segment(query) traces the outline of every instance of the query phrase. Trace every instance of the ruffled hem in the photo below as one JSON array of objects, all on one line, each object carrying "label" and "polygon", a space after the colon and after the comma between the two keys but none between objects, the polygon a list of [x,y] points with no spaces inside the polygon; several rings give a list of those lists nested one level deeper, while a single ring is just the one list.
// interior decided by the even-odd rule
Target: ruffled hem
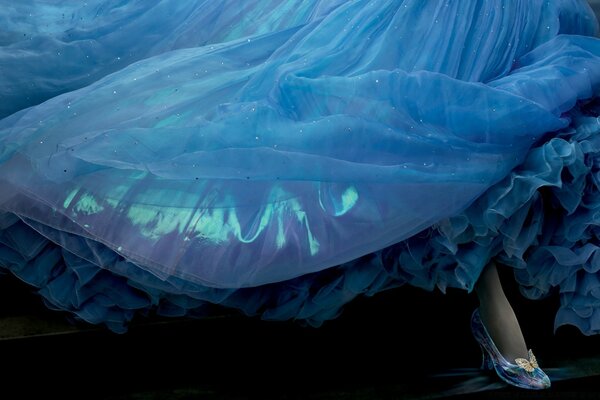
[{"label": "ruffled hem", "polygon": [[600,254],[598,245],[600,213],[600,157],[600,137],[599,102],[595,100],[577,107],[569,112],[570,126],[533,147],[524,162],[502,181],[492,187],[463,213],[443,221],[425,233],[426,241],[417,236],[390,249],[399,267],[411,274],[407,279],[407,283],[433,290],[434,284],[443,291],[448,287],[472,290],[482,268],[492,260],[513,268],[521,293],[529,299],[540,299],[557,292],[562,304],[556,314],[555,329],[566,324],[576,325],[585,335],[600,333]]},{"label": "ruffled hem", "polygon": [[[399,243],[337,267],[285,281],[251,288],[232,289],[210,288],[174,277],[158,278],[98,242],[63,232],[53,236],[52,228],[8,213],[0,214],[0,264],[24,281],[38,288],[49,307],[68,311],[93,324],[104,324],[114,332],[124,332],[135,315],[155,313],[162,316],[205,316],[213,312],[215,304],[240,310],[245,314],[269,320],[301,320],[316,326],[339,315],[344,305],[359,295],[370,295],[408,283],[428,290],[458,288],[471,291],[483,267],[493,260],[513,268],[522,293],[529,298],[538,299],[555,292],[560,293],[561,305],[556,315],[555,328],[565,324],[575,325],[586,335],[600,333],[600,253],[598,249],[600,210],[600,104],[596,101],[571,109],[569,127],[534,146],[523,163],[502,181],[492,187],[465,211]],[[52,242],[48,237],[61,237],[61,243]]]}]

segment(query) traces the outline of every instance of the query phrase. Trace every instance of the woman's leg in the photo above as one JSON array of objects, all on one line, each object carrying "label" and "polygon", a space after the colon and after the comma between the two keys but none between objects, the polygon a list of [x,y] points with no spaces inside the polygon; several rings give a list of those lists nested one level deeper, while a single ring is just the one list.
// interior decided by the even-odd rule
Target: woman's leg
[{"label": "woman's leg", "polygon": [[514,363],[515,358],[528,358],[527,353],[527,347],[517,319],[513,310],[503,290],[495,263],[491,262],[484,269],[475,287],[480,303],[479,307],[481,319],[497,348],[507,361]]}]

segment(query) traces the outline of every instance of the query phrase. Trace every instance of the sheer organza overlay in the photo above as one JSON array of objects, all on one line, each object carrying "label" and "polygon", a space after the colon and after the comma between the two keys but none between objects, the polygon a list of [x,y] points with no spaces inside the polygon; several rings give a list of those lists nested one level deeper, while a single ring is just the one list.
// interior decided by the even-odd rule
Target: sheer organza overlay
[{"label": "sheer organza overlay", "polygon": [[51,307],[71,311],[82,318],[121,332],[136,312],[154,310],[166,315],[201,315],[207,303],[223,304],[274,319],[299,318],[317,324],[336,316],[343,305],[362,292],[370,294],[408,282],[425,288],[459,287],[470,290],[486,262],[494,258],[514,267],[526,293],[537,298],[555,289],[564,294],[556,324],[573,323],[589,334],[599,330],[596,217],[597,95],[600,83],[600,42],[594,38],[598,24],[585,1],[309,1],[96,1],[0,1],[0,67],[0,184],[0,265],[38,288]]}]

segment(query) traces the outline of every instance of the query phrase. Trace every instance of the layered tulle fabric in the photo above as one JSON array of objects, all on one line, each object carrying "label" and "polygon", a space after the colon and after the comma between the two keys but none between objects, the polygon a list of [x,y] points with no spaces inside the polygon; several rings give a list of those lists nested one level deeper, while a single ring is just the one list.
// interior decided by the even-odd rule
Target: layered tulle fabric
[{"label": "layered tulle fabric", "polygon": [[[584,1],[359,1],[247,2],[242,9],[226,2],[110,2],[43,2],[49,10],[70,10],[70,22],[18,22],[28,6],[8,8],[3,17],[12,29],[84,54],[90,38],[98,43],[98,53],[74,69],[59,50],[44,67],[38,60],[51,48],[7,34],[0,58],[15,64],[2,100],[18,97],[6,114],[50,97],[48,101],[0,119],[0,244],[0,264],[39,289],[50,305],[121,332],[138,310],[155,310],[164,315],[198,315],[211,304],[221,304],[270,319],[304,319],[315,325],[338,315],[342,306],[356,296],[408,283],[427,288],[459,287],[470,290],[484,265],[493,258],[514,267],[526,294],[539,297],[557,288],[564,300],[556,324],[573,323],[589,334],[598,331],[595,217],[597,109],[593,102],[600,86],[600,42],[594,38],[597,23]],[[125,50],[135,56],[108,63]]]},{"label": "layered tulle fabric", "polygon": [[291,0],[228,0],[152,1],[134,0],[130,1],[108,0],[101,1],[53,0],[1,0],[0,5],[0,63],[2,70],[0,77],[0,118],[26,107],[34,105],[62,93],[83,87],[134,62],[176,49],[197,47],[285,29],[294,29],[318,19],[343,2],[342,0],[319,0],[313,1]]}]

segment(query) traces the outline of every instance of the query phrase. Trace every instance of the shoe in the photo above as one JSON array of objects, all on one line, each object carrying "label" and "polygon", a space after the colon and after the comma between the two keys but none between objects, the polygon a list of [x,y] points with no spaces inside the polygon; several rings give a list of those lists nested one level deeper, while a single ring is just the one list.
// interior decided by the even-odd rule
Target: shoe
[{"label": "shoe", "polygon": [[536,359],[531,350],[528,352],[529,360],[519,358],[515,359],[515,364],[508,362],[498,350],[482,322],[478,308],[472,313],[471,324],[471,329],[474,337],[481,347],[483,356],[482,369],[491,370],[495,370],[496,374],[505,382],[509,384],[520,388],[537,390],[549,388],[551,384],[549,378],[538,366]]}]

